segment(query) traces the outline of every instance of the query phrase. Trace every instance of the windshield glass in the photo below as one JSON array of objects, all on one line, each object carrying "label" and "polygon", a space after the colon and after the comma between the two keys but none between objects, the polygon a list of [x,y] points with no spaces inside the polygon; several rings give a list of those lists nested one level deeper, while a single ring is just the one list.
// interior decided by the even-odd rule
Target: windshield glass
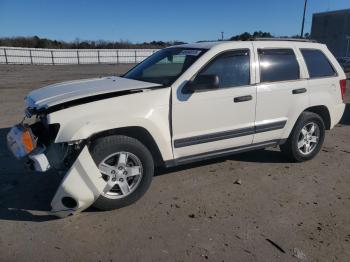
[{"label": "windshield glass", "polygon": [[165,85],[170,85],[202,55],[206,51],[205,49],[183,48],[167,48],[159,51],[154,54],[136,66],[128,72],[122,77],[126,78]]}]

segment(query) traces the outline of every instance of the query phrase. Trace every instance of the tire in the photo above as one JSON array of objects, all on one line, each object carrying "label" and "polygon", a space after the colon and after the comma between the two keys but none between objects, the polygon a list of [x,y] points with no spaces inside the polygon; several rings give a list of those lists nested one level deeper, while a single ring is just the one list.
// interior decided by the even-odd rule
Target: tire
[{"label": "tire", "polygon": [[[294,127],[290,135],[285,144],[281,145],[280,146],[281,151],[291,160],[294,162],[301,162],[309,160],[315,157],[318,153],[322,147],[324,141],[325,135],[325,125],[323,119],[317,114],[310,112],[305,111],[301,114]],[[312,124],[316,125],[314,135],[310,136],[311,132],[307,132],[307,135],[304,135],[306,131],[312,130]],[[315,144],[315,136],[318,137]]]},{"label": "tire", "polygon": [[[138,140],[130,137],[119,135],[97,138],[90,146],[90,151],[93,159],[100,170],[104,179],[112,183],[119,183],[105,190],[95,202],[93,206],[101,210],[112,210],[127,206],[135,202],[143,196],[150,186],[154,172],[154,163],[151,152]],[[129,176],[133,172],[129,172],[128,176],[124,174],[133,169],[134,170],[139,170],[140,175],[136,176]],[[120,171],[121,166],[124,167],[124,171]],[[121,190],[126,188],[130,190]],[[112,167],[114,169],[108,169]]]}]

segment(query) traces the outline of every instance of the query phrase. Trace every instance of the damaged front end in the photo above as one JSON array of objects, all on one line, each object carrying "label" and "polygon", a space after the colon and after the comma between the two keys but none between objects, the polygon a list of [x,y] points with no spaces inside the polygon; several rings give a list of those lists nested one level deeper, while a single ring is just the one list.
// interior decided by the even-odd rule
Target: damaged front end
[{"label": "damaged front end", "polygon": [[52,210],[48,213],[54,215],[61,217],[65,217],[76,212],[82,211],[89,207],[100,195],[107,183],[106,183],[92,158],[86,144],[78,156],[78,157],[66,174],[57,191],[51,203]]},{"label": "damaged front end", "polygon": [[[31,91],[25,98],[26,108],[25,112],[26,118],[18,125],[14,126],[8,135],[8,145],[11,152],[18,158],[25,159],[31,169],[41,172],[45,172],[51,169],[58,170],[65,175],[51,203],[52,209],[50,213],[62,217],[87,209],[101,194],[106,187],[107,183],[98,169],[88,150],[89,136],[81,135],[74,137],[74,133],[87,127],[94,121],[99,122],[97,111],[105,106],[100,101],[144,92],[151,90],[164,88],[164,85],[119,77],[112,76],[90,79],[84,79],[54,84]],[[68,109],[83,106],[95,102],[102,107],[97,108],[92,105],[95,109],[91,114],[83,115],[78,118]]]},{"label": "damaged front end", "polygon": [[[40,172],[47,172],[51,167],[47,155],[48,152],[58,151],[59,146],[58,145],[52,146],[52,142],[57,134],[60,126],[57,124],[49,125],[45,124],[45,120],[41,115],[33,118],[25,118],[21,123],[14,126],[7,135],[7,141],[8,147],[15,157],[19,159],[23,158],[27,159],[26,163],[30,169]],[[61,151],[65,150],[64,147]]]},{"label": "damaged front end", "polygon": [[11,129],[7,136],[7,141],[9,149],[17,159],[24,159],[30,169],[39,172],[45,172],[51,169],[66,173],[51,202],[52,210],[47,213],[60,217],[64,217],[83,210],[89,207],[99,196],[105,187],[106,183],[91,156],[86,141],[77,141],[66,143],[56,143],[54,142],[60,128],[59,124],[48,124],[46,115],[43,113],[37,115],[26,117],[24,121]]}]

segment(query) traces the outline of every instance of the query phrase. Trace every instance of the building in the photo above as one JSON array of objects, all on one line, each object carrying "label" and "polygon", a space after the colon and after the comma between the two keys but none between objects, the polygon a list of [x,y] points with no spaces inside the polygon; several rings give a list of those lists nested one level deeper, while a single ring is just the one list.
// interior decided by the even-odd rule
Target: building
[{"label": "building", "polygon": [[338,57],[350,56],[350,9],[343,10],[334,11],[318,13],[313,14],[311,33],[311,38],[317,40],[318,42],[325,43],[335,56]]}]

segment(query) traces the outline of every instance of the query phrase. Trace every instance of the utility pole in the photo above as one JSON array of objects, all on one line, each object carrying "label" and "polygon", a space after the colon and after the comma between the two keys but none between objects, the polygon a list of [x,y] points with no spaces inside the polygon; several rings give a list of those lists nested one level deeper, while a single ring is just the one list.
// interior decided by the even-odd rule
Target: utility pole
[{"label": "utility pole", "polygon": [[307,0],[305,0],[304,5],[303,17],[302,21],[301,32],[301,38],[303,38],[304,31],[305,17],[307,5]]},{"label": "utility pole", "polygon": [[221,35],[221,39],[223,42],[224,38],[224,32],[222,30]]}]

